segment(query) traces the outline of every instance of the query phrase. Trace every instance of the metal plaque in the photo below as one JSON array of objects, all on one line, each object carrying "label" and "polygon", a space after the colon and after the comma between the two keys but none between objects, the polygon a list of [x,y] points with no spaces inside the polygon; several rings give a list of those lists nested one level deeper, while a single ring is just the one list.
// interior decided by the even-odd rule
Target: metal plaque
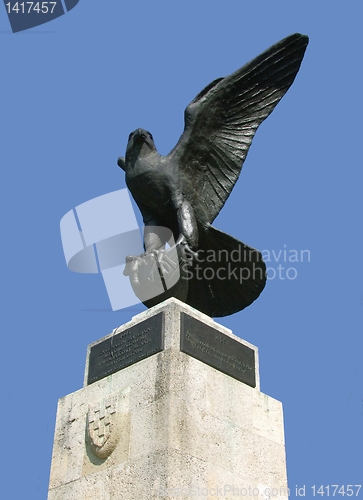
[{"label": "metal plaque", "polygon": [[207,325],[184,313],[181,313],[181,328],[180,347],[181,351],[234,378],[252,387],[256,387],[255,368],[255,351],[222,333],[214,328]]},{"label": "metal plaque", "polygon": [[164,316],[162,311],[160,313],[115,335],[110,337],[99,343],[91,347],[89,357],[88,380],[88,385],[118,371],[139,361],[163,350],[164,346]]}]

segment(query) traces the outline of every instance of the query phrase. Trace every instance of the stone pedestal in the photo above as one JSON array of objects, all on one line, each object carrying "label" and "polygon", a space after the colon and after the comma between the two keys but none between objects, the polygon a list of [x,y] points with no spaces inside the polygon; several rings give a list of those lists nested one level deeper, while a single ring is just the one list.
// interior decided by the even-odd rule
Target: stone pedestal
[{"label": "stone pedestal", "polygon": [[173,298],[135,317],[112,334],[89,346],[86,365],[85,384],[82,389],[59,400],[56,425],[48,500],[146,500],[164,498],[263,498],[288,499],[282,408],[281,403],[260,392],[257,349],[208,317]]}]

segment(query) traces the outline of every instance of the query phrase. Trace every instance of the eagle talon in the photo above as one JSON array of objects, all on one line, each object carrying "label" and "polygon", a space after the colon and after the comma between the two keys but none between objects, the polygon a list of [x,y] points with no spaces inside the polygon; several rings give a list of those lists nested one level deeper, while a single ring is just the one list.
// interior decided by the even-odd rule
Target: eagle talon
[{"label": "eagle talon", "polygon": [[165,249],[161,249],[152,252],[155,258],[156,263],[160,274],[164,276],[167,276],[175,267],[175,262],[171,259],[170,258],[165,251]]},{"label": "eagle talon", "polygon": [[178,239],[176,243],[176,247],[180,250],[182,258],[187,261],[189,262],[194,260],[198,260],[198,253],[192,250],[192,249],[188,243],[184,235],[181,234]]},{"label": "eagle talon", "polygon": [[136,284],[139,284],[138,273],[138,269],[142,261],[142,256],[134,256],[128,255],[126,258],[126,264],[123,273],[124,276],[129,276],[132,281]]}]

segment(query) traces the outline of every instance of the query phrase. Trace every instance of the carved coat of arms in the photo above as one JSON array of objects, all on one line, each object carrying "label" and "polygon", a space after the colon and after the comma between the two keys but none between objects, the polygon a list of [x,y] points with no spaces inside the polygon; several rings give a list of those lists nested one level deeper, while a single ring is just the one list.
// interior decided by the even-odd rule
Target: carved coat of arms
[{"label": "carved coat of arms", "polygon": [[89,409],[87,419],[87,435],[90,446],[95,455],[101,459],[107,459],[116,448],[121,436],[121,415],[117,410],[117,400],[108,399],[97,406]]}]

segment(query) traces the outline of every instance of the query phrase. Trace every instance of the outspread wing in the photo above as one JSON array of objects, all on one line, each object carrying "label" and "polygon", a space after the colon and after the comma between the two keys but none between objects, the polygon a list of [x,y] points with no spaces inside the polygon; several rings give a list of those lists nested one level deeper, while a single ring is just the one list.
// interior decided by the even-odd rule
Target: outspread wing
[{"label": "outspread wing", "polygon": [[180,140],[168,156],[179,162],[182,190],[192,204],[198,220],[203,224],[211,223],[218,214],[232,190],[238,178],[244,161],[257,128],[272,111],[291,85],[299,69],[309,39],[306,35],[294,34],[282,40],[228,77],[217,79],[200,92],[185,110],[185,128]]}]

